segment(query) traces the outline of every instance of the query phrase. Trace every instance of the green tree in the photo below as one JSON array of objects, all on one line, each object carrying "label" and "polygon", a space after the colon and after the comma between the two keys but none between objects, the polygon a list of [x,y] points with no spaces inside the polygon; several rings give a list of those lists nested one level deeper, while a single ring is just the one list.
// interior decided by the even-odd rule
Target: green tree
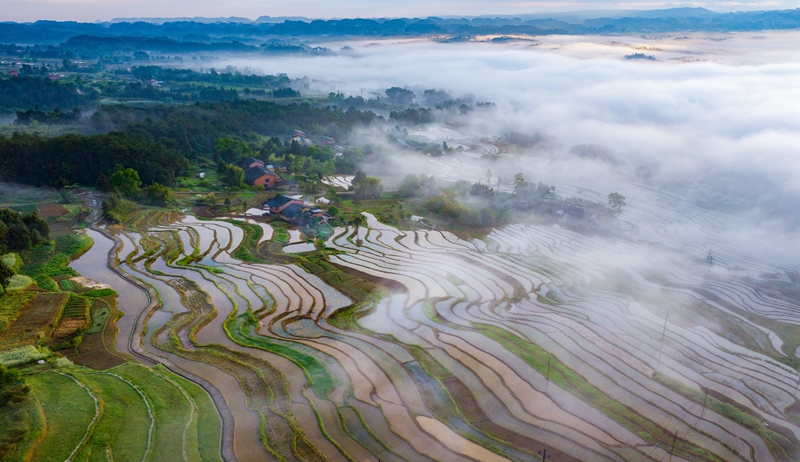
[{"label": "green tree", "polygon": [[290,164],[289,169],[291,173],[295,173],[302,172],[306,159],[299,155],[297,155],[292,157]]},{"label": "green tree", "polygon": [[520,193],[530,185],[524,178],[524,174],[520,172],[514,175],[514,187],[515,193]]},{"label": "green tree", "polygon": [[415,196],[417,192],[420,188],[420,181],[418,176],[414,174],[410,173],[405,176],[401,189],[406,192],[404,193],[411,197]]},{"label": "green tree", "polygon": [[225,184],[231,187],[239,187],[243,185],[244,179],[244,170],[236,166],[228,164],[225,164],[219,173],[220,180]]},{"label": "green tree", "polygon": [[352,183],[355,199],[359,200],[362,199],[369,199],[378,198],[383,191],[380,178],[370,177],[361,171],[357,171]]},{"label": "green tree", "polygon": [[135,197],[139,194],[142,182],[137,171],[131,168],[120,169],[112,174],[109,180],[111,187],[122,195],[129,198]]},{"label": "green tree", "polygon": [[338,208],[334,206],[330,206],[327,211],[327,212],[330,216],[335,217],[339,215],[339,210]]},{"label": "green tree", "polygon": [[172,201],[172,189],[158,183],[153,183],[145,189],[145,196],[148,203],[159,206],[168,206]]},{"label": "green tree", "polygon": [[608,204],[612,211],[615,216],[621,214],[622,208],[626,205],[625,198],[626,197],[616,192],[613,192],[608,195]]},{"label": "green tree", "polygon": [[15,274],[12,268],[6,266],[0,259],[0,285],[3,289],[7,288],[9,284],[11,279]]},{"label": "green tree", "polygon": [[236,140],[229,138],[219,138],[215,140],[214,157],[215,161],[218,162],[232,163],[244,157],[253,156],[255,152],[243,141]]},{"label": "green tree", "polygon": [[28,397],[31,388],[26,384],[19,370],[15,369],[7,369],[4,365],[0,364],[0,406],[5,406],[9,404],[24,402]]},{"label": "green tree", "polygon": [[219,202],[219,200],[215,193],[212,192],[205,197],[206,204],[207,203],[211,209],[216,208]]}]

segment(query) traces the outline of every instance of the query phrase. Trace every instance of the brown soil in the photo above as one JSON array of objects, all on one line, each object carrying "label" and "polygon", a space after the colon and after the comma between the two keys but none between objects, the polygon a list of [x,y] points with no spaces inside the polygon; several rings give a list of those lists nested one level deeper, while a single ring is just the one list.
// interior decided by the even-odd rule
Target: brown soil
[{"label": "brown soil", "polygon": [[110,353],[106,348],[103,341],[103,333],[94,333],[92,334],[85,334],[82,341],[77,350],[73,349],[67,356],[70,360],[76,364],[98,370],[106,370],[125,363],[125,360]]},{"label": "brown soil", "polygon": [[70,318],[63,317],[60,321],[57,327],[53,333],[52,338],[55,341],[71,337],[81,328],[86,325],[86,319],[74,318],[70,317]]},{"label": "brown soil", "polygon": [[210,211],[210,207],[206,206],[197,206],[192,209],[192,213],[199,217],[209,218],[213,218],[216,216]]},{"label": "brown soil", "polygon": [[39,216],[42,218],[58,217],[69,214],[68,210],[59,204],[53,203],[49,203],[47,204],[38,204],[37,207],[39,211]]},{"label": "brown soil", "polygon": [[68,296],[66,293],[38,293],[36,297],[28,307],[22,310],[18,318],[4,331],[0,335],[0,346],[23,345],[34,344],[38,341],[40,332],[44,332],[46,337],[52,333]]}]

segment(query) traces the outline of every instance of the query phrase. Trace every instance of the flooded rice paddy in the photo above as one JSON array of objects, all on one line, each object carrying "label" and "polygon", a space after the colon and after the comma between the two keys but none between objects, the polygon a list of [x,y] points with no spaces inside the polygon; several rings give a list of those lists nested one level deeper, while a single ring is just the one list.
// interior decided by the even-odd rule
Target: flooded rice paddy
[{"label": "flooded rice paddy", "polygon": [[[611,238],[581,234],[556,225],[514,225],[496,229],[483,239],[464,240],[446,231],[401,231],[367,216],[368,227],[337,229],[324,245],[337,251],[324,258],[293,229],[291,242],[273,263],[244,262],[236,257],[248,230],[228,222],[184,217],[181,221],[89,231],[96,245],[72,265],[83,276],[110,285],[121,294],[117,348],[154,363],[162,363],[211,390],[216,406],[232,415],[233,425],[226,425],[228,452],[239,460],[531,460],[546,447],[557,461],[618,461],[661,460],[668,456],[674,440],[673,461],[788,461],[800,455],[796,392],[800,376],[790,365],[798,340],[794,337],[800,314],[796,300],[764,285],[763,274],[798,274],[800,264],[793,256],[759,251],[718,237],[734,219],[635,184],[627,184],[623,192],[630,206],[620,218],[631,231]],[[569,193],[595,201],[608,192],[575,187]],[[271,237],[270,225],[259,224],[266,235],[255,246],[261,249]],[[704,261],[712,244],[718,259],[711,268]],[[368,294],[361,290],[377,284],[391,289]],[[782,288],[796,286],[796,279],[784,278]]]}]

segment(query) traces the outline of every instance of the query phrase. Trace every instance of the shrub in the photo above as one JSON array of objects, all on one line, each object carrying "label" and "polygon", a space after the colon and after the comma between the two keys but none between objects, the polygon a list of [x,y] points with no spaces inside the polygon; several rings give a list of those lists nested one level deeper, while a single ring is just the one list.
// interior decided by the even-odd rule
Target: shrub
[{"label": "shrub", "polygon": [[29,276],[17,274],[11,278],[9,283],[6,289],[8,292],[19,291],[23,290],[29,287],[34,282]]},{"label": "shrub", "polygon": [[8,267],[15,272],[18,272],[23,263],[21,259],[18,254],[14,253],[9,253],[0,257],[0,263],[4,264]]}]

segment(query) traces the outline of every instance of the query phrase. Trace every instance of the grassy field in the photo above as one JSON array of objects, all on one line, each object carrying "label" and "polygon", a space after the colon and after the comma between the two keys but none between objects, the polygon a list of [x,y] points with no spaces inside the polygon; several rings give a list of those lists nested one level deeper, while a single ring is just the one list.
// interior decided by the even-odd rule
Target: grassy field
[{"label": "grassy field", "polygon": [[46,432],[43,439],[34,449],[32,460],[41,461],[66,460],[84,435],[95,414],[95,407],[94,402],[87,391],[70,378],[53,372],[33,375],[29,380],[34,396],[41,404],[42,409],[46,417]]},{"label": "grassy field", "polygon": [[[84,444],[76,452],[75,461],[106,460],[109,454],[114,461],[141,461],[145,456],[152,461],[183,460],[183,443],[185,434],[187,459],[194,461],[219,461],[219,450],[221,423],[210,397],[199,386],[178,377],[162,367],[152,369],[128,363],[103,372],[98,372],[80,367],[71,367],[61,370],[88,387],[100,402],[100,414]],[[41,442],[35,449],[32,461],[65,460],[72,451],[78,447],[94,415],[94,403],[88,392],[72,379],[53,371],[33,375],[29,380],[35,396],[42,404],[47,429]]]}]

